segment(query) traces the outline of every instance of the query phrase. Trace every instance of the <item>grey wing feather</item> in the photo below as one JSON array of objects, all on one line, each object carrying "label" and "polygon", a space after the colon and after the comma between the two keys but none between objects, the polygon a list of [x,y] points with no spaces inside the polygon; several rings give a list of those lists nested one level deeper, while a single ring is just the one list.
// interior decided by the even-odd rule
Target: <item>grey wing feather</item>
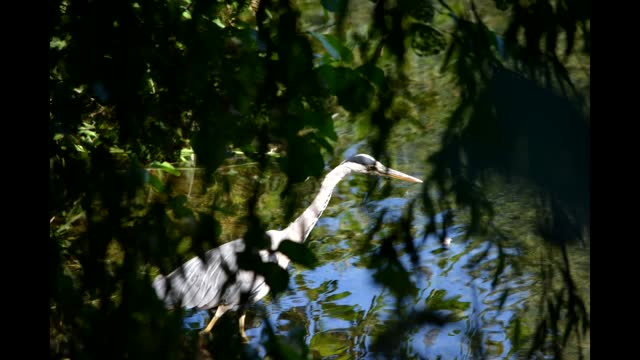
[{"label": "grey wing feather", "polygon": [[[242,251],[244,247],[242,240],[235,240],[205,253],[206,264],[197,256],[188,261],[180,267],[165,277],[160,275],[154,280],[153,285],[158,296],[165,301],[166,305],[170,307],[176,306],[182,298],[182,305],[188,309],[192,308],[201,309],[211,308],[219,305],[223,297],[221,292],[228,277],[222,263],[231,271],[237,271],[236,252]],[[235,284],[231,284],[227,291],[231,291],[237,285],[237,280]],[[167,279],[170,283],[170,289],[167,289]]]}]

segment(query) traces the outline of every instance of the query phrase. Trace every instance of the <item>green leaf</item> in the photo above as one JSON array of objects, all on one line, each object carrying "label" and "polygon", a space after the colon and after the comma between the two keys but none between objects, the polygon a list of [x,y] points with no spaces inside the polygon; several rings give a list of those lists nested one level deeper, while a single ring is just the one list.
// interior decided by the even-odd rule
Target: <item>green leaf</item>
[{"label": "green leaf", "polygon": [[322,65],[316,69],[319,77],[323,82],[330,94],[335,95],[337,94],[338,87],[337,80],[338,82],[337,75],[337,71],[335,67],[328,65]]},{"label": "green leaf", "polygon": [[328,53],[325,53],[321,55],[320,54],[316,55],[319,56],[319,60],[318,61],[319,65],[322,65],[331,64],[337,61]]},{"label": "green leaf", "polygon": [[330,302],[340,300],[347,297],[351,295],[352,293],[348,291],[345,291],[343,292],[329,296],[325,299],[326,302]]},{"label": "green leaf", "polygon": [[190,237],[183,237],[178,244],[176,248],[176,253],[181,255],[185,255],[186,254],[190,251],[192,246],[192,242]]},{"label": "green leaf", "polygon": [[193,150],[189,148],[184,148],[186,149],[181,149],[180,154],[180,160],[183,162],[188,163],[192,161],[191,157],[193,156],[194,152]]},{"label": "green leaf", "polygon": [[156,175],[149,173],[148,179],[148,183],[151,185],[154,190],[160,193],[164,193],[165,191],[165,187],[163,183]]},{"label": "green leaf", "polygon": [[221,28],[225,28],[225,26],[219,18],[215,18],[212,22]]},{"label": "green leaf", "polygon": [[326,138],[335,141],[337,140],[337,135],[334,128],[334,124],[333,120],[327,113],[321,112],[305,111],[303,115],[303,120],[305,124],[315,128],[318,130],[317,134],[319,138]]},{"label": "green leaf", "polygon": [[358,113],[367,110],[370,106],[374,96],[375,91],[371,83],[358,72],[352,69],[344,67],[333,67],[328,65],[324,65],[317,68],[318,74],[331,94],[336,95],[338,99],[338,103],[348,111],[354,113]]},{"label": "green leaf", "polygon": [[429,310],[433,311],[444,310],[449,310],[451,311],[456,310],[463,311],[467,310],[470,306],[470,302],[465,302],[459,301],[462,295],[457,295],[449,298],[445,298],[446,290],[440,289],[432,290],[425,301],[425,304]]},{"label": "green leaf", "polygon": [[371,63],[367,63],[362,65],[355,70],[361,74],[372,83],[379,89],[383,89],[385,86],[385,82],[386,80],[384,71],[380,68]]},{"label": "green leaf", "polygon": [[330,331],[317,332],[311,339],[310,344],[311,350],[323,358],[328,358],[337,359],[348,358],[350,345],[351,347],[350,336],[346,332],[338,330],[328,330]]},{"label": "green leaf", "polygon": [[165,162],[160,163],[156,161],[154,161],[150,166],[150,168],[158,169],[169,173],[173,175],[178,176],[180,175],[180,172],[174,168],[171,164],[165,161]]},{"label": "green leaf", "polygon": [[321,137],[317,137],[315,141],[328,151],[331,152],[333,152],[333,147],[325,138]]},{"label": "green leaf", "polygon": [[356,310],[354,305],[349,305],[335,304],[327,299],[321,305],[324,315],[328,317],[336,319],[341,319],[350,322],[356,321],[359,314]]},{"label": "green leaf", "polygon": [[304,266],[308,268],[314,268],[318,263],[317,259],[314,254],[309,248],[302,244],[294,242],[290,240],[284,240],[279,246],[277,250],[291,259],[291,261]]}]

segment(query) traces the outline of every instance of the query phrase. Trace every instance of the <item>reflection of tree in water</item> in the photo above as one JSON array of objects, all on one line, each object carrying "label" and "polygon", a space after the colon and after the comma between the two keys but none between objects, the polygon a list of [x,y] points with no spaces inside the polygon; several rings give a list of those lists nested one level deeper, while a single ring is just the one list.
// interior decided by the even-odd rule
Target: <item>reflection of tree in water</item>
[{"label": "reflection of tree in water", "polygon": [[[404,288],[413,288],[403,303],[406,310],[398,314],[394,313],[394,297],[389,290],[370,288],[367,293],[375,294],[368,309],[362,309],[362,303],[352,296],[353,287],[347,280],[356,268],[373,272],[381,268],[361,254],[367,251],[367,234],[350,230],[350,225],[361,227],[354,220],[364,207],[349,208],[344,202],[339,202],[327,209],[328,214],[334,214],[342,220],[340,228],[320,230],[313,236],[309,244],[315,248],[323,247],[322,266],[308,272],[303,270],[294,276],[296,294],[287,300],[293,310],[285,310],[278,315],[278,320],[287,319],[287,323],[276,325],[282,334],[294,327],[290,322],[294,321],[305,330],[312,353],[342,356],[360,357],[371,352],[370,345],[389,327],[400,327],[396,338],[388,339],[389,344],[404,344],[404,352],[420,354],[424,349],[413,347],[414,338],[433,336],[440,327],[423,323],[428,317],[413,323],[407,323],[402,319],[413,311],[419,318],[421,309],[434,313],[443,324],[447,323],[446,333],[450,336],[466,336],[468,340],[462,340],[468,351],[473,347],[471,337],[476,337],[485,327],[489,330],[486,336],[492,336],[493,319],[479,318],[473,327],[465,322],[471,316],[481,316],[471,312],[469,302],[461,300],[462,296],[459,291],[449,294],[448,290],[435,288],[431,282],[435,274],[439,281],[447,281],[448,277],[470,282],[471,286],[474,278],[464,275],[470,268],[477,268],[479,263],[486,272],[479,277],[488,281],[483,287],[488,286],[496,266],[488,266],[498,258],[497,251],[485,256],[475,245],[461,246],[449,251],[439,247],[433,248],[439,241],[430,237],[430,241],[420,242],[417,250],[425,262],[416,266]],[[391,235],[398,215],[386,216],[402,209],[402,205],[390,201],[390,209],[380,217],[385,227],[376,240],[377,244],[370,248],[372,253],[380,255],[383,234]],[[495,294],[501,294],[499,288],[483,301],[485,305],[478,308],[478,312],[486,312],[486,308],[497,309],[499,300]],[[396,246],[399,260],[399,264],[411,270],[411,255],[401,246]],[[319,282],[317,276],[325,271],[336,278]],[[487,352],[501,354],[504,350],[491,347]],[[376,207],[385,208],[382,199]],[[305,306],[295,305],[304,301],[309,303]],[[505,333],[499,333],[498,337],[505,338]],[[443,353],[450,354],[452,350],[448,349]],[[345,234],[350,234],[352,238],[345,238]],[[470,294],[462,293],[467,299]]]},{"label": "reflection of tree in water", "polygon": [[[358,305],[339,305],[331,302],[323,303],[323,311],[322,316],[348,321],[351,327],[346,328],[337,328],[316,332],[312,337],[310,341],[311,348],[317,358],[324,358],[330,356],[337,356],[337,358],[360,358],[368,353],[367,343],[380,332],[380,327],[382,323],[380,316],[385,313],[384,309],[386,306],[382,295],[378,296],[373,296],[370,305],[366,310],[360,309]],[[340,309],[337,313],[335,309]]]},{"label": "reflection of tree in water", "polygon": [[363,309],[361,304],[337,303],[344,299],[348,299],[351,293],[347,291],[337,292],[339,280],[333,280],[325,281],[314,287],[309,286],[310,282],[305,282],[301,273],[296,276],[301,285],[296,289],[301,294],[296,294],[293,302],[306,302],[304,306],[288,306],[277,314],[277,322],[276,326],[278,333],[284,335],[293,329],[303,328],[315,358],[323,358],[335,356],[350,358],[358,358],[367,353],[367,345],[371,338],[380,332],[381,316],[385,315],[385,300],[383,295],[373,296],[368,308]]}]

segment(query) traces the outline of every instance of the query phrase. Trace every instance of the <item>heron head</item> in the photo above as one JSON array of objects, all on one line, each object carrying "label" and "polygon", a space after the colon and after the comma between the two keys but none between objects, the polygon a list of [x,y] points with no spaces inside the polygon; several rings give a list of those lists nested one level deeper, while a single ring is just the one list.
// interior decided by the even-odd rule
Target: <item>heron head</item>
[{"label": "heron head", "polygon": [[421,183],[424,181],[396,170],[386,167],[370,155],[364,154],[357,154],[342,162],[342,164],[348,165],[351,170],[355,172],[378,176],[390,177],[410,182]]}]

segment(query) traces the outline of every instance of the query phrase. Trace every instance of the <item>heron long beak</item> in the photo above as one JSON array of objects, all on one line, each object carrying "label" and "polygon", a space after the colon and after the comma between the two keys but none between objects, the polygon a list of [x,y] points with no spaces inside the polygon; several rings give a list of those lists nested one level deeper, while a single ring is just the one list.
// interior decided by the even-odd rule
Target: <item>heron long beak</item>
[{"label": "heron long beak", "polygon": [[410,182],[419,183],[423,183],[423,181],[419,179],[401,172],[388,168],[387,168],[380,174],[386,176]]}]

